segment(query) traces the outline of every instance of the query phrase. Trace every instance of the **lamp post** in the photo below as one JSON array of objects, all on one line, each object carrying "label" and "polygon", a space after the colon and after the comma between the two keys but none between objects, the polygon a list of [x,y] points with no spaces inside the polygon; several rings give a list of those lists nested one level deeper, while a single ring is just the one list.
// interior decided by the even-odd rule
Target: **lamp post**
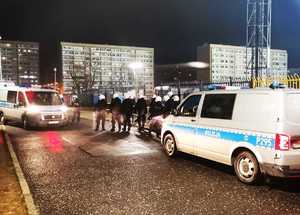
[{"label": "lamp post", "polygon": [[54,88],[56,91],[56,76],[57,68],[55,66],[53,70],[54,72]]}]

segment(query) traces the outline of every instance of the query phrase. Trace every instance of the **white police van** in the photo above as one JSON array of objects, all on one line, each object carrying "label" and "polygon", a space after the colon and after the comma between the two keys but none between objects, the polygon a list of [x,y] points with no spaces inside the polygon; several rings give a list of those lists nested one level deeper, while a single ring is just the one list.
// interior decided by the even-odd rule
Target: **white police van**
[{"label": "white police van", "polygon": [[33,126],[44,127],[52,125],[61,126],[65,126],[68,122],[68,117],[67,113],[68,109],[63,103],[56,91],[50,89],[30,88],[8,85],[2,85],[0,88],[0,120],[2,124],[4,124],[10,121],[21,122],[24,128],[27,129]]},{"label": "white police van", "polygon": [[222,163],[233,166],[236,174],[240,181],[249,184],[257,183],[263,174],[280,177],[300,177],[300,91],[291,89],[250,89],[246,90],[221,90],[202,92],[189,95],[178,107],[174,114],[166,118],[163,124],[161,138],[165,151],[168,156],[174,156],[177,150]]}]

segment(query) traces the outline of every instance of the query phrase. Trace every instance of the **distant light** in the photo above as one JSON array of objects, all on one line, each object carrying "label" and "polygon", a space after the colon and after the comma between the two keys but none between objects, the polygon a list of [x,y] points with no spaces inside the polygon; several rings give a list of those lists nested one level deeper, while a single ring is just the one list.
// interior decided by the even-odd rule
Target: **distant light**
[{"label": "distant light", "polygon": [[131,69],[135,70],[136,69],[140,69],[144,68],[144,64],[140,62],[133,62],[131,63],[127,66]]},{"label": "distant light", "polygon": [[6,57],[2,57],[2,60],[6,60],[7,58]]},{"label": "distant light", "polygon": [[11,44],[7,43],[6,45],[7,47],[11,47]]},{"label": "distant light", "polygon": [[207,63],[203,62],[200,62],[197,61],[193,62],[189,62],[185,64],[189,67],[201,69],[208,68],[209,65]]}]

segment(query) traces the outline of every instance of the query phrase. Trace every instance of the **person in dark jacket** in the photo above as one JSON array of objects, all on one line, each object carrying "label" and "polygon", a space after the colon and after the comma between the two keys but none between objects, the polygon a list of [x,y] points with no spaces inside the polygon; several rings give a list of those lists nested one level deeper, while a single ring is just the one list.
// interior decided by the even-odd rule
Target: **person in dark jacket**
[{"label": "person in dark jacket", "polygon": [[128,128],[128,132],[130,131],[132,124],[131,120],[133,115],[134,106],[134,102],[133,98],[132,98],[128,96],[128,97],[125,98],[121,106],[121,111],[123,115],[124,120],[123,125],[123,132],[126,132],[127,126]]},{"label": "person in dark jacket", "polygon": [[112,127],[111,132],[114,132],[115,130],[116,122],[118,125],[118,132],[122,131],[121,130],[121,107],[122,103],[120,98],[119,98],[117,94],[114,94],[110,105],[110,109],[112,114]]},{"label": "person in dark jacket", "polygon": [[178,106],[180,104],[180,100],[179,96],[175,95],[176,96],[173,96],[172,100],[173,98],[173,103],[172,110],[171,111],[175,110]]},{"label": "person in dark jacket", "polygon": [[162,102],[162,98],[159,96],[158,95],[155,99],[155,102],[154,103],[152,112],[151,117],[152,118],[154,117],[162,114],[164,109],[164,106]]},{"label": "person in dark jacket", "polygon": [[99,130],[100,120],[102,124],[102,131],[106,130],[105,129],[106,112],[107,104],[106,99],[104,95],[100,95],[99,98],[98,102],[95,107],[96,117],[96,126],[95,131],[97,131]]},{"label": "person in dark jacket", "polygon": [[144,128],[144,127],[146,120],[147,108],[147,104],[145,99],[144,96],[140,96],[140,97],[137,102],[135,106],[135,109],[137,113],[137,117],[138,127],[139,132],[141,132]]},{"label": "person in dark jacket", "polygon": [[165,95],[163,98],[164,108],[163,113],[166,115],[170,114],[173,104],[173,102],[172,98],[169,97],[169,95]]},{"label": "person in dark jacket", "polygon": [[152,97],[149,107],[149,115],[148,119],[151,120],[151,118],[154,112],[155,104],[155,100],[157,96],[154,94]]}]

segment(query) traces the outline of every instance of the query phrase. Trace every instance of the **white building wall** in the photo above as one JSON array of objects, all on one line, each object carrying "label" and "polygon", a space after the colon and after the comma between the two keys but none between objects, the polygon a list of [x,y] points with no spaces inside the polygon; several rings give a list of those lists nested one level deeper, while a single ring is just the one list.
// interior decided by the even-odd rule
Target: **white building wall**
[{"label": "white building wall", "polygon": [[[152,48],[131,47],[123,46],[101,45],[89,44],[67,43],[61,43],[62,49],[62,57],[63,79],[64,89],[67,94],[73,92],[73,81],[70,74],[74,73],[83,75],[91,72],[95,74],[95,82],[93,88],[94,91],[103,93],[103,91],[109,92],[119,92],[124,93],[133,89],[137,89],[143,92],[145,91],[146,95],[151,95],[154,87],[154,49]],[[143,64],[143,68],[133,70],[128,67],[132,62],[139,62]],[[136,80],[134,80],[134,74],[136,74]]]}]

